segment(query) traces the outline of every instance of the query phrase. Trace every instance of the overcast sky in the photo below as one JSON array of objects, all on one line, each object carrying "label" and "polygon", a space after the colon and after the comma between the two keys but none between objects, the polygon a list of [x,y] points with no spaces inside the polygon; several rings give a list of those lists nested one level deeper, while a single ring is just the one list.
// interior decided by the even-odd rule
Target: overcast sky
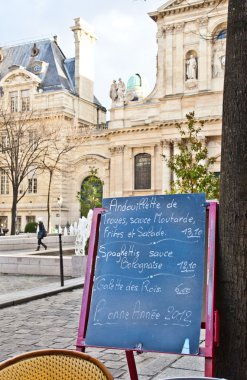
[{"label": "overcast sky", "polygon": [[0,46],[49,37],[56,35],[60,38],[59,45],[67,58],[74,57],[74,45],[73,34],[70,28],[74,23],[73,19],[79,17],[91,24],[97,36],[95,66],[95,94],[105,107],[109,109],[111,102],[109,95],[109,90],[112,80],[121,77],[126,84],[132,74],[139,73],[147,79],[151,91],[155,84],[156,70],[156,54],[157,50],[156,39],[156,23],[147,15],[168,1],[166,0],[60,0],[1,0]]}]

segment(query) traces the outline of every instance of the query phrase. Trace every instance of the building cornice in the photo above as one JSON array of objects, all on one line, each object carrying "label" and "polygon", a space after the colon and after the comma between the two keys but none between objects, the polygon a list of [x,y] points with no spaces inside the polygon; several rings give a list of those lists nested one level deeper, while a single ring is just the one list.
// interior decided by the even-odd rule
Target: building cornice
[{"label": "building cornice", "polygon": [[196,9],[200,8],[202,9],[211,6],[215,6],[219,5],[219,0],[202,0],[195,2],[191,3],[188,1],[183,1],[181,4],[181,0],[177,0],[173,2],[171,2],[165,6],[160,8],[156,11],[148,13],[151,18],[156,22],[159,19],[169,15],[181,13],[191,11],[192,9]]},{"label": "building cornice", "polygon": [[[103,133],[104,134],[92,135],[93,139],[101,138],[105,138],[113,136],[120,135],[136,133],[146,133],[155,131],[160,132],[164,128],[175,128],[178,123],[182,125],[186,125],[187,123],[186,119],[173,119],[175,120],[171,120],[162,122],[152,122],[151,121],[149,125],[134,125],[130,126],[132,127],[109,130]],[[222,118],[218,115],[202,118],[198,118],[198,120],[202,120],[206,123],[212,123],[221,122]]]}]

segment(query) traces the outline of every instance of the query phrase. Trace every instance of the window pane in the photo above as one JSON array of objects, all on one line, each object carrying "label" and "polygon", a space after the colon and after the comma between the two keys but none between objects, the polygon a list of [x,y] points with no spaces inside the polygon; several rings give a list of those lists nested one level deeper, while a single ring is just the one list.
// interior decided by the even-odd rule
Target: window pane
[{"label": "window pane", "polygon": [[29,178],[28,181],[28,193],[37,193],[37,178]]},{"label": "window pane", "polygon": [[0,193],[3,194],[9,194],[9,179],[6,172],[4,171],[6,170],[0,169]]},{"label": "window pane", "polygon": [[21,91],[21,103],[22,111],[29,111],[30,109],[30,99],[29,90],[25,90]]},{"label": "window pane", "polygon": [[13,92],[10,92],[10,104],[11,112],[17,112],[18,110],[18,95],[17,91]]},{"label": "window pane", "polygon": [[135,189],[150,189],[151,187],[151,158],[150,154],[144,153],[136,156],[135,157]]}]

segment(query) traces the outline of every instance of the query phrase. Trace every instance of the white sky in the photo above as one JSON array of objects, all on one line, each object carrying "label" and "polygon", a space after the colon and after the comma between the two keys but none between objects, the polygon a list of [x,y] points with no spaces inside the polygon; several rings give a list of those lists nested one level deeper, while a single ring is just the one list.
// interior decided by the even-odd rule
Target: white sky
[{"label": "white sky", "polygon": [[95,94],[101,103],[108,109],[110,105],[109,90],[112,80],[121,77],[126,84],[131,75],[138,73],[147,79],[151,91],[154,87],[156,74],[156,54],[157,50],[156,39],[156,23],[147,15],[168,1],[166,0],[49,0],[1,0],[0,46],[49,37],[56,35],[60,38],[59,45],[67,58],[74,57],[74,43],[73,34],[70,28],[74,23],[74,18],[80,17],[92,25],[98,38],[95,49]]}]

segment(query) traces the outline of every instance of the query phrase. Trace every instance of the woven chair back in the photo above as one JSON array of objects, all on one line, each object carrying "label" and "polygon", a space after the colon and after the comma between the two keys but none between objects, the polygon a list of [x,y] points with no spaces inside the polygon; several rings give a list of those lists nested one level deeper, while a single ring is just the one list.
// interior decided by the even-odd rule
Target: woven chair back
[{"label": "woven chair back", "polygon": [[113,380],[112,376],[105,366],[98,360],[86,354],[74,351],[64,350],[41,350],[27,353],[8,360],[0,364],[0,380]]}]

